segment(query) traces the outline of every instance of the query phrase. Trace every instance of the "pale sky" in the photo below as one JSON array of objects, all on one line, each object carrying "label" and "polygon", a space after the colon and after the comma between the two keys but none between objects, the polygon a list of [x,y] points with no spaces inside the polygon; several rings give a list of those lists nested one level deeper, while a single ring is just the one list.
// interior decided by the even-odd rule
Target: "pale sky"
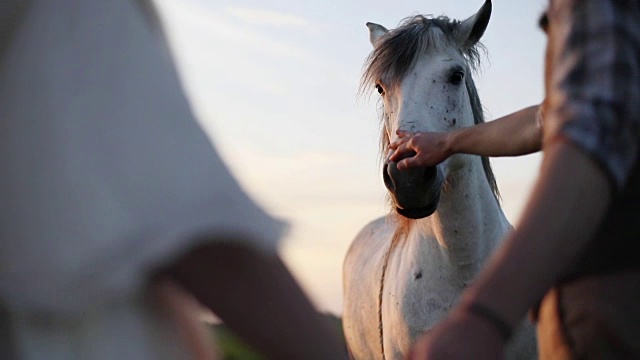
[{"label": "pale sky", "polygon": [[[376,97],[356,98],[364,59],[371,49],[365,24],[369,20],[393,29],[403,17],[422,13],[463,19],[478,11],[484,0],[377,1],[344,0],[245,0],[223,1],[199,0],[154,0],[159,6],[184,85],[198,119],[244,188],[270,213],[289,222],[292,232],[282,241],[281,254],[295,276],[320,310],[341,314],[342,298],[342,263],[349,245],[359,230],[370,221],[386,213],[385,192],[378,161],[378,122]],[[481,100],[490,120],[541,101],[543,92],[542,81],[544,38],[536,23],[546,0],[499,0],[493,2],[492,18],[482,40],[488,52],[475,79]],[[540,154],[516,158],[495,158],[492,162],[503,199],[503,208],[510,221],[515,224],[538,171]]]}]

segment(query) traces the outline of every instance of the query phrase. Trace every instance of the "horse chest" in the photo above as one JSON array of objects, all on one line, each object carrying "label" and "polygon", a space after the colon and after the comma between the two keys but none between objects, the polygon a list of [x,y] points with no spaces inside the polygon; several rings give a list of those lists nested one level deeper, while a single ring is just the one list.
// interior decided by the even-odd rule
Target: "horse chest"
[{"label": "horse chest", "polygon": [[[407,350],[411,343],[422,333],[443,318],[455,302],[470,279],[468,270],[454,265],[438,245],[434,238],[422,238],[409,241],[390,253],[384,280],[380,285],[382,289],[382,300],[381,304],[383,331],[393,334],[395,338],[389,345],[389,349]],[[401,337],[395,336],[402,333]]]},{"label": "horse chest", "polygon": [[[383,348],[387,359],[402,359],[418,336],[443,318],[475,274],[483,261],[484,256],[479,256],[477,243],[488,236],[474,228],[467,231],[453,231],[449,233],[434,229],[428,224],[413,228],[408,235],[399,238],[394,235],[397,230],[389,221],[379,219],[366,226],[356,238],[346,258],[344,272],[344,301],[343,324],[350,350],[356,359],[380,359]],[[436,238],[435,233],[439,235],[447,245],[443,246]]]},{"label": "horse chest", "polygon": [[[405,238],[392,247],[393,232],[383,226],[359,238],[356,245],[352,248],[345,264],[345,303],[343,323],[348,342],[355,358],[362,359],[380,358],[382,347],[387,355],[386,359],[403,358],[416,338],[442,318],[454,303],[464,287],[468,278],[467,271],[451,264],[447,252],[441,249],[434,237],[426,236]],[[384,337],[384,347],[379,343]],[[375,234],[379,236],[367,236]]]}]

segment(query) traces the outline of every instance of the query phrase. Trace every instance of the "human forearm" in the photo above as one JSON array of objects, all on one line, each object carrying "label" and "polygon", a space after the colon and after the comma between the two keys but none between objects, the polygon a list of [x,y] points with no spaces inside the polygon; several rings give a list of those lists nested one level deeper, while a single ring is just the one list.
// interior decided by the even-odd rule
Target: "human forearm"
[{"label": "human forearm", "polygon": [[188,254],[167,272],[175,278],[203,304],[212,310],[234,331],[260,352],[273,359],[337,359],[346,358],[340,346],[337,332],[332,330],[315,309],[279,258],[275,255],[268,255],[256,250],[241,246],[229,245],[210,245],[195,250]]},{"label": "human forearm", "polygon": [[541,131],[537,123],[537,116],[538,106],[532,106],[493,121],[448,132],[420,132],[414,133],[398,130],[397,132],[398,138],[389,145],[392,152],[388,160],[398,162],[398,168],[402,170],[413,166],[434,166],[445,160],[452,155],[459,153],[492,157],[525,155],[540,150],[541,146]]},{"label": "human forearm", "polygon": [[541,131],[536,121],[538,106],[534,105],[497,119],[470,127],[457,130],[449,133],[447,144],[450,154],[462,153],[493,157],[506,156],[519,156],[539,151],[541,147]]},{"label": "human forearm", "polygon": [[557,140],[546,148],[540,176],[530,197],[529,203],[516,230],[509,235],[504,244],[491,259],[486,268],[463,296],[462,305],[476,302],[489,306],[493,309],[512,325],[517,324],[529,309],[562,275],[585,247],[596,231],[609,204],[610,190],[607,178],[589,157],[569,143]]},{"label": "human forearm", "polygon": [[181,335],[186,346],[191,355],[190,359],[197,360],[211,360],[218,359],[219,355],[218,349],[215,343],[211,341],[211,337],[205,326],[200,318],[201,310],[192,297],[179,287],[177,283],[168,277],[158,277],[153,282],[150,289],[152,295],[156,299],[161,310],[171,319]]}]

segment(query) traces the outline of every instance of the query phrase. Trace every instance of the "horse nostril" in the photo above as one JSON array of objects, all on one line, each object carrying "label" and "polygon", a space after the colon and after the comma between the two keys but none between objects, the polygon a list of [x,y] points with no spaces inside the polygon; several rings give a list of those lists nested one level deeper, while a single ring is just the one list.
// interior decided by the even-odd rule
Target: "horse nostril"
[{"label": "horse nostril", "polygon": [[426,167],[424,170],[424,178],[428,181],[433,179],[436,178],[437,174],[437,168],[434,166],[430,167]]}]

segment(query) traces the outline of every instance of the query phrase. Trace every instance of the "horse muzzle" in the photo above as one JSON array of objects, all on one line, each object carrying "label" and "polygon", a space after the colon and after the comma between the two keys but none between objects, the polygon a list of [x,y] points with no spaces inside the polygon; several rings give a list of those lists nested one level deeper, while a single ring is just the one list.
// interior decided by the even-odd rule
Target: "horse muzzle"
[{"label": "horse muzzle", "polygon": [[398,170],[396,162],[386,162],[383,167],[383,177],[385,185],[391,195],[396,207],[396,211],[401,215],[411,219],[418,219],[430,216],[436,211],[440,197],[440,192],[444,177],[442,172],[438,166],[432,167],[416,167],[403,170]]}]

